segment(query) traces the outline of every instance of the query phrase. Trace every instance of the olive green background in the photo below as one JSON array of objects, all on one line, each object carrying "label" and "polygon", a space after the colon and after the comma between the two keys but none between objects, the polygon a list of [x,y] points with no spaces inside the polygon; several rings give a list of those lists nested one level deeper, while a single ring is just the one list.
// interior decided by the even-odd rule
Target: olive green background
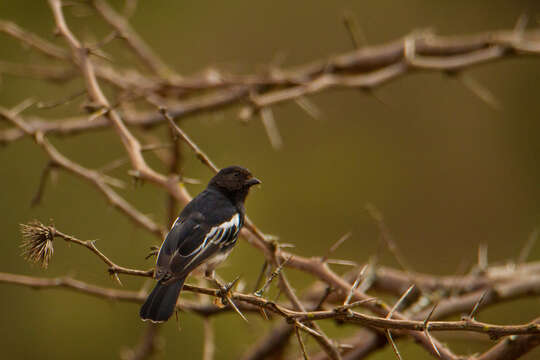
[{"label": "olive green background", "polygon": [[[236,163],[247,167],[265,183],[253,192],[247,202],[248,214],[262,230],[296,246],[295,252],[308,256],[322,255],[339,236],[350,230],[354,234],[334,256],[364,263],[377,250],[377,230],[364,208],[368,201],[381,209],[401,251],[414,270],[439,274],[454,274],[461,264],[473,265],[479,244],[488,244],[490,263],[501,263],[515,258],[540,218],[540,65],[538,58],[518,58],[480,66],[466,72],[490,89],[502,105],[499,112],[489,107],[457,81],[439,73],[408,74],[375,91],[381,101],[356,90],[332,90],[310,97],[323,113],[321,121],[311,118],[292,101],[275,107],[274,114],[284,142],[283,150],[274,151],[258,118],[244,124],[237,119],[238,108],[184,118],[180,125],[220,167]],[[211,67],[239,73],[260,72],[278,58],[285,68],[351,50],[351,42],[340,20],[344,10],[355,12],[369,44],[378,44],[402,36],[415,29],[433,28],[438,34],[463,34],[513,27],[521,12],[530,12],[532,26],[538,25],[537,1],[282,1],[190,1],[140,1],[131,23],[159,55],[181,74],[190,74]],[[150,268],[153,261],[144,259],[149,247],[158,241],[121,215],[89,184],[62,171],[48,187],[40,207],[29,207],[47,158],[39,147],[27,138],[0,149],[1,218],[0,271],[48,277],[68,275],[102,286],[118,287],[108,276],[102,263],[86,250],[57,241],[50,268],[44,271],[25,262],[20,255],[19,224],[38,218],[82,239],[99,239],[97,246],[114,261],[125,266]],[[0,287],[0,346],[3,358],[88,359],[117,357],[120,351],[135,344],[146,326],[138,318],[137,304],[117,303],[59,289],[37,291],[4,283]],[[111,131],[50,139],[67,156],[93,169],[125,155],[119,140]],[[233,314],[216,317],[216,359],[236,358],[270,326],[251,314],[249,325]],[[192,314],[181,314],[179,333],[173,320],[163,326],[163,350],[157,359],[198,359],[202,351],[202,321]],[[29,97],[46,101],[61,99],[83,88],[81,80],[55,85],[3,75],[0,85],[0,105],[10,107]],[[0,0],[0,16],[61,44],[52,34],[54,23],[44,0]],[[225,267],[217,272],[227,280],[240,274],[251,289],[263,262],[262,255],[241,241]],[[526,322],[540,315],[538,298],[489,308],[478,319],[504,324]],[[122,191],[122,195],[153,219],[165,224],[165,194],[149,183]],[[110,29],[85,5],[65,8],[69,25],[87,42],[99,41]],[[0,34],[0,60],[39,64],[45,58]],[[485,337],[458,337],[438,334],[458,352],[471,354],[493,344]],[[184,148],[183,174],[206,182],[212,174]],[[29,109],[28,113],[53,119],[82,113],[79,102],[50,110]],[[121,65],[135,59],[118,39],[104,47]],[[398,343],[404,359],[425,359],[429,356],[410,341]],[[332,336],[352,334],[355,328],[322,323]],[[123,276],[124,288],[138,290],[146,280]],[[293,285],[299,289],[309,285],[308,278],[290,270]],[[394,359],[388,349],[373,355],[371,359]],[[384,265],[397,266],[387,253],[380,259]],[[129,181],[126,166],[113,173]],[[540,248],[537,244],[529,258],[539,260]],[[167,140],[164,126],[152,132]],[[163,171],[153,155],[147,156],[150,163]],[[204,185],[187,185],[193,195]],[[290,353],[300,356],[296,343]]]}]

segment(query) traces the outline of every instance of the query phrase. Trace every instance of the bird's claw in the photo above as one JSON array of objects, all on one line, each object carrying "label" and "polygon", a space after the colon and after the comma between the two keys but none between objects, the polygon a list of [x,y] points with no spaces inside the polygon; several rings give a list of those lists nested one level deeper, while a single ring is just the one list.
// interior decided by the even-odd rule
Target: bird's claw
[{"label": "bird's claw", "polygon": [[224,307],[228,305],[231,301],[231,291],[239,280],[241,278],[238,276],[232,281],[228,283],[224,284],[220,283],[216,278],[211,279],[218,288],[217,296],[214,302],[216,306],[220,307]]},{"label": "bird's claw", "polygon": [[148,254],[145,258],[146,260],[150,258],[150,257],[157,256],[157,255],[159,252],[159,247],[157,246],[151,246],[150,248],[150,252]]}]

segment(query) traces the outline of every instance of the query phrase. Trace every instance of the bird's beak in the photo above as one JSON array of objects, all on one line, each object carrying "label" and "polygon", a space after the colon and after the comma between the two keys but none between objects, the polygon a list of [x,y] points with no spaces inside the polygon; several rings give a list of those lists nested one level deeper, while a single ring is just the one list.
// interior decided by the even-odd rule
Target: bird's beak
[{"label": "bird's beak", "polygon": [[252,178],[250,179],[246,182],[247,187],[248,186],[249,187],[263,183],[258,179],[256,178]]}]

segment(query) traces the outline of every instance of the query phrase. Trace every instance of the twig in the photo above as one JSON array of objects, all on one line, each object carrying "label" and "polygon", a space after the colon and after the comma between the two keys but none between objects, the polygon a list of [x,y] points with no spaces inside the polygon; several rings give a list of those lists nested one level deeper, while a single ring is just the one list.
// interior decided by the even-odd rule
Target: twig
[{"label": "twig", "polygon": [[42,133],[33,129],[31,125],[26,122],[19,116],[15,116],[8,110],[0,107],[0,116],[10,121],[26,133],[33,136],[36,143],[42,147],[52,161],[58,168],[62,168],[79,177],[89,182],[97,188],[115,208],[117,208],[131,220],[157,236],[162,237],[164,233],[164,229],[145,215],[141,213],[124,199],[117,194],[110,186],[110,177],[106,177],[96,171],[85,168],[67,158],[63,155],[44,137]]},{"label": "twig", "polygon": [[27,31],[21,28],[13,22],[4,21],[0,21],[0,31],[5,33],[36,49],[42,53],[53,58],[58,59],[68,59],[69,56],[67,51],[43,39],[38,36]]},{"label": "twig", "polygon": [[131,27],[125,18],[119,14],[110,6],[105,1],[99,0],[92,0],[91,3],[104,20],[112,26],[121,38],[125,40],[128,45],[133,51],[143,62],[148,68],[161,77],[165,77],[173,75],[174,73],[169,67],[162,62],[160,58],[156,56],[150,48],[138,35]]},{"label": "twig", "polygon": [[[308,326],[302,324],[296,325],[305,330],[303,326],[314,331],[317,335],[312,334],[317,342],[332,360],[341,360],[341,356],[339,350],[331,340],[325,335],[320,327],[315,323],[308,319],[306,319],[306,323]],[[289,299],[296,310],[299,311],[305,312],[305,308],[304,306],[296,295],[289,283],[283,271],[278,272],[280,287]],[[275,255],[273,261],[280,267],[280,261]],[[294,261],[291,256],[287,262]],[[275,252],[279,251],[279,247],[275,247]]]},{"label": "twig", "polygon": [[288,258],[278,266],[276,270],[271,272],[270,276],[268,276],[263,286],[259,290],[254,293],[255,295],[260,297],[263,296],[266,291],[274,279],[279,276],[283,268],[286,264],[292,258]]},{"label": "twig", "polygon": [[177,126],[173,119],[165,108],[160,108],[159,110],[162,115],[169,123],[171,127],[180,137],[183,141],[187,143],[190,148],[194,151],[196,156],[200,161],[211,169],[215,173],[219,172],[219,168],[215,165],[213,163],[204,152],[202,152],[198,146]]},{"label": "twig", "polygon": [[144,271],[122,267],[114,263],[95,246],[95,240],[88,240],[84,241],[70,235],[64,233],[52,226],[46,226],[38,222],[34,222],[23,226],[24,233],[33,238],[34,242],[39,243],[43,241],[52,240],[56,237],[59,237],[63,239],[67,242],[76,244],[87,248],[101,259],[108,267],[109,274],[114,277],[121,285],[118,275],[119,273],[139,276],[153,276],[153,270]]}]

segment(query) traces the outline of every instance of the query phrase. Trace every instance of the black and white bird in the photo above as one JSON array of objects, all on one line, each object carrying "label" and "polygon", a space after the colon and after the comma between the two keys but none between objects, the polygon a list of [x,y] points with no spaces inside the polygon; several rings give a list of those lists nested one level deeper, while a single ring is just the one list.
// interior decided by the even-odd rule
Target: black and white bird
[{"label": "black and white bird", "polygon": [[245,214],[244,203],[250,188],[261,182],[246,169],[238,166],[230,166],[219,171],[210,181],[206,189],[198,195],[182,210],[162,244],[158,254],[155,272],[155,277],[158,283],[148,297],[140,310],[140,317],[144,320],[149,320],[153,322],[162,322],[167,320],[174,311],[178,296],[188,275],[197,268],[204,270],[207,275],[212,274],[215,267],[226,258],[236,243],[240,230],[244,223]]}]

